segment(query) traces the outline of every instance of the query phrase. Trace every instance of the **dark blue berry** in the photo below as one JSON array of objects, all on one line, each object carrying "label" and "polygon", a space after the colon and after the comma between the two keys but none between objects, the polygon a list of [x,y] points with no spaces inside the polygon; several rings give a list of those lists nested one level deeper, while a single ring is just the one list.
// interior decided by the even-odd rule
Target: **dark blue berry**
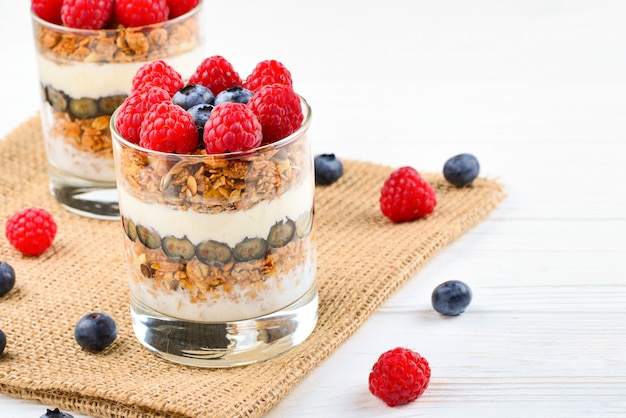
[{"label": "dark blue berry", "polygon": [[198,84],[188,84],[176,92],[172,97],[172,102],[186,110],[187,110],[196,105],[201,104],[213,104],[215,97],[212,91],[206,87]]},{"label": "dark blue berry", "polygon": [[343,163],[333,154],[319,154],[314,159],[315,181],[316,185],[330,185],[339,179],[343,174]]},{"label": "dark blue berry", "polygon": [[5,333],[1,330],[0,331],[0,353],[1,355],[4,351],[6,347],[6,337]]},{"label": "dark blue berry", "polygon": [[449,158],[444,165],[443,170],[444,177],[448,182],[457,187],[463,187],[471,184],[475,180],[479,173],[480,167],[478,160],[474,155],[465,153]]},{"label": "dark blue berry", "polygon": [[74,418],[73,415],[66,413],[60,411],[58,407],[53,410],[47,409],[47,413],[43,415],[39,418]]},{"label": "dark blue berry", "polygon": [[14,288],[15,282],[15,272],[13,268],[7,263],[0,261],[0,298],[6,294]]},{"label": "dark blue berry", "polygon": [[215,98],[215,107],[219,104],[227,102],[231,102],[247,104],[250,99],[254,93],[251,91],[240,86],[235,86],[222,91]]},{"label": "dark blue berry", "polygon": [[214,106],[209,104],[200,104],[192,107],[187,110],[193,119],[196,127],[203,130],[206,123],[210,116]]},{"label": "dark blue berry", "polygon": [[117,336],[117,329],[116,324],[112,317],[105,313],[93,312],[82,317],[77,323],[74,330],[74,337],[77,343],[82,347],[88,350],[95,351],[101,351],[113,342]]},{"label": "dark blue berry", "polygon": [[438,285],[433,291],[431,300],[433,308],[439,313],[443,315],[452,316],[458,315],[463,312],[469,305],[472,299],[472,292],[469,286],[464,282],[456,280],[450,280]]}]

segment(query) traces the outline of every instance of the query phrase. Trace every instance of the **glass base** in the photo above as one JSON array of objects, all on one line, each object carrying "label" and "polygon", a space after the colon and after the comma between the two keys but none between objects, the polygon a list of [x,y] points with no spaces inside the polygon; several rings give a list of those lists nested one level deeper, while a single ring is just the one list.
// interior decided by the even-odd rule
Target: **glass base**
[{"label": "glass base", "polygon": [[49,170],[50,180],[50,189],[53,196],[64,208],[73,213],[87,217],[104,220],[119,220],[120,216],[117,190],[115,182],[101,182],[78,178],[62,172],[51,166]]},{"label": "glass base", "polygon": [[214,323],[195,322],[168,317],[144,306],[131,296],[131,313],[134,331],[137,337],[142,344],[157,355],[168,360],[185,365],[210,368],[222,368],[246,365],[266,360],[285,352],[304,341],[313,331],[317,323],[318,307],[318,286],[314,286],[297,301],[281,310],[258,318],[238,321]]}]

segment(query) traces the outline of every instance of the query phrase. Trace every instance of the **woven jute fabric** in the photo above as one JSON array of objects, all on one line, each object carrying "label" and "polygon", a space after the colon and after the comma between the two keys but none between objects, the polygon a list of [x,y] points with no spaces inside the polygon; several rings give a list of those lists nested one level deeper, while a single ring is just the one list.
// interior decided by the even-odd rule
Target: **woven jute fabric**
[{"label": "woven jute fabric", "polygon": [[[229,369],[202,369],[178,365],[159,358],[141,346],[132,331],[123,248],[123,233],[119,222],[88,219],[65,211],[50,195],[39,117],[34,116],[0,142],[0,260],[10,263],[17,272],[16,287],[0,300],[0,327],[7,335],[8,345],[0,360],[0,391],[16,397],[37,400],[49,405],[98,417],[132,418],[137,417],[259,417],[271,409],[310,372],[355,332],[385,300],[416,273],[436,253],[490,213],[505,196],[504,187],[497,179],[478,178],[471,187],[460,189],[449,186],[439,173],[422,173],[437,191],[438,204],[434,213],[419,221],[393,225],[379,211],[378,200],[381,186],[393,168],[366,162],[344,161],[345,175],[332,186],[317,187],[315,201],[315,226],[318,246],[319,322],[312,335],[301,345],[274,359],[253,365]],[[58,225],[58,232],[52,247],[40,257],[24,257],[5,240],[5,220],[17,211],[31,206],[44,207],[52,213]],[[80,317],[91,311],[107,312],[115,318],[120,332],[116,341],[102,353],[91,353],[81,349],[73,340],[73,328]]]}]

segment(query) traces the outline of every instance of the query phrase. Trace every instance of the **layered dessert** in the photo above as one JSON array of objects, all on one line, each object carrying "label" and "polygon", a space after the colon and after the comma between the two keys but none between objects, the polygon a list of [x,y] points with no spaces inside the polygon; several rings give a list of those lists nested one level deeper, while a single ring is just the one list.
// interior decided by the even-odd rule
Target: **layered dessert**
[{"label": "layered dessert", "polygon": [[190,12],[165,22],[142,27],[123,27],[112,29],[78,29],[51,23],[33,15],[33,27],[43,106],[41,114],[47,155],[50,163],[59,170],[80,178],[104,182],[115,182],[109,122],[112,113],[123,101],[129,93],[132,78],[143,63],[157,59],[162,59],[173,64],[187,77],[192,74],[203,54],[203,41],[198,7]]},{"label": "layered dessert", "polygon": [[314,187],[314,176],[309,146],[303,131],[281,141],[262,147],[260,151],[232,156],[214,156],[203,153],[176,156],[162,153],[149,153],[130,143],[115,144],[121,178],[118,182],[119,200],[130,272],[130,284],[132,297],[144,306],[171,317],[193,321],[214,322],[236,321],[257,317],[274,312],[296,301],[315,285],[316,259],[314,236],[312,232]]}]

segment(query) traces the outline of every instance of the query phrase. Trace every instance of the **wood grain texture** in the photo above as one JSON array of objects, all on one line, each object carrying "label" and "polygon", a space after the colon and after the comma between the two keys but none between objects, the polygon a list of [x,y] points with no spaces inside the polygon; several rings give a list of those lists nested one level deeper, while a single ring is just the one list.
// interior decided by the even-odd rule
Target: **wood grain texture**
[{"label": "wood grain texture", "polygon": [[[226,21],[211,19],[215,32],[229,35],[212,37],[209,52],[226,56],[246,73],[259,59],[278,58],[291,68],[297,88],[313,106],[312,134],[316,151],[392,165],[412,165],[427,172],[440,169],[447,158],[459,152],[472,152],[480,158],[482,173],[505,181],[508,197],[491,216],[441,252],[270,413],[267,418],[298,417],[610,417],[626,417],[626,265],[626,192],[621,184],[626,137],[626,25],[626,4],[617,0],[575,1],[505,0],[375,1],[306,2],[236,0],[210,3],[213,16],[238,16],[243,26],[258,28],[251,43],[248,31],[232,31]],[[4,93],[12,99],[1,102],[0,138],[37,110],[38,98],[26,3],[14,2],[0,18],[15,42],[0,44],[1,56],[15,64],[1,66]],[[366,381],[370,368],[381,352],[400,345],[413,347],[430,360],[434,372],[430,387],[419,401],[402,408],[389,408],[368,393]],[[430,294],[435,285],[453,277],[471,284],[475,299],[463,316],[442,318],[430,308]],[[0,396],[0,411],[16,418],[39,416],[44,406]]]}]

